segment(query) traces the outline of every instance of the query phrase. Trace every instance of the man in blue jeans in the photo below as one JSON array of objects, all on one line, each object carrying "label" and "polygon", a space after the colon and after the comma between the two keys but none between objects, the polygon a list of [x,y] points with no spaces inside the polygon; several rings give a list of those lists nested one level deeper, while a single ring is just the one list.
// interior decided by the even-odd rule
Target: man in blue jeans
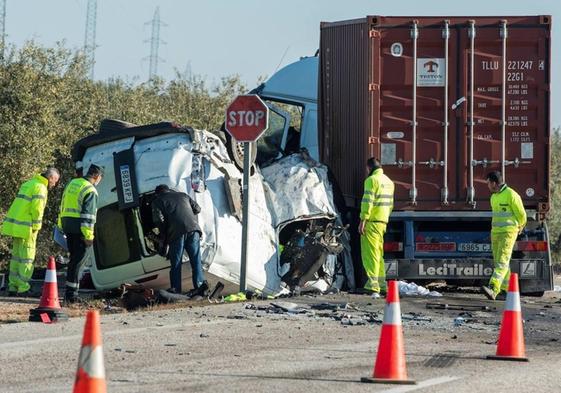
[{"label": "man in blue jeans", "polygon": [[171,286],[170,291],[176,293],[181,293],[181,271],[183,251],[185,250],[188,254],[192,270],[193,289],[185,294],[189,297],[205,296],[208,291],[208,285],[203,274],[200,250],[200,237],[202,232],[198,224],[196,216],[201,210],[200,206],[187,194],[170,190],[168,186],[163,184],[156,187],[155,191],[156,197],[152,203],[152,216],[154,225],[158,228],[162,247],[160,251],[160,255],[166,256],[165,248],[169,246],[167,255],[171,262],[170,277]]}]

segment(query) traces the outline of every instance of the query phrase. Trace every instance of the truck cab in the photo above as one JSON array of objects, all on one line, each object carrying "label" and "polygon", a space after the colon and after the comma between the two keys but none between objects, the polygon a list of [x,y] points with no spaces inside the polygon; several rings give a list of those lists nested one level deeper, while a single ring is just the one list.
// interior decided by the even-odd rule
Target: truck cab
[{"label": "truck cab", "polygon": [[[318,101],[317,97],[318,87],[318,57],[302,57],[299,61],[289,64],[272,75],[268,80],[252,90],[249,94],[257,94],[268,106],[270,110],[270,126],[257,143],[257,149],[252,149],[255,155],[252,159],[256,161],[258,165],[264,165],[276,159],[305,149],[312,159],[319,161],[319,145],[317,127],[317,121]],[[235,142],[226,132],[224,137],[230,154],[240,169],[243,165],[243,144]]]}]

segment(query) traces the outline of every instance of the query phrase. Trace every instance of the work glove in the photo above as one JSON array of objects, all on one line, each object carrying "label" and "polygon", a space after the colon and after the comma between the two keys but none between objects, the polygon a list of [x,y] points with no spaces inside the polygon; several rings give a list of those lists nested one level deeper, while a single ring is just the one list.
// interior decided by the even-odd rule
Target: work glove
[{"label": "work glove", "polygon": [[85,247],[91,247],[93,245],[94,241],[93,239],[85,239],[83,240],[85,245],[87,246]]}]

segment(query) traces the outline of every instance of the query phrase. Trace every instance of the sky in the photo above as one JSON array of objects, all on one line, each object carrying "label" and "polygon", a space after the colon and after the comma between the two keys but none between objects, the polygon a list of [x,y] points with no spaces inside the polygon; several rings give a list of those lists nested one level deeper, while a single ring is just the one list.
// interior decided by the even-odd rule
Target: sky
[{"label": "sky", "polygon": [[[561,16],[561,0],[472,0],[466,1],[428,0],[234,0],[98,0],[94,79],[103,80],[117,76],[134,83],[148,80],[150,47],[150,24],[157,6],[159,7],[161,20],[166,25],[161,27],[159,55],[164,61],[158,63],[158,75],[167,80],[174,78],[176,70],[201,75],[214,84],[224,76],[239,74],[249,88],[254,87],[260,77],[272,75],[278,68],[316,52],[319,44],[319,25],[321,21],[334,21],[359,18],[368,15],[474,15],[553,15],[552,56],[552,126],[561,125],[561,111],[553,109],[561,106],[561,76],[554,70],[561,70],[561,36],[557,18]],[[84,45],[87,0],[6,0],[6,42],[20,46],[31,38],[48,47],[64,39],[67,47],[78,49]]]}]

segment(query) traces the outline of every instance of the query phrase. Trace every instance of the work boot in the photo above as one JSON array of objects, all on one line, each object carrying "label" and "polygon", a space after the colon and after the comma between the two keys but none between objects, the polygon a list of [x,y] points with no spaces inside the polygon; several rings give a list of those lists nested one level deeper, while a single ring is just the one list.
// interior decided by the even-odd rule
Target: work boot
[{"label": "work boot", "polygon": [[372,299],[380,299],[382,297],[380,293],[376,292],[373,292],[371,296]]},{"label": "work boot", "polygon": [[354,293],[362,295],[371,295],[375,292],[371,289],[367,288],[356,288],[356,289],[354,292]]},{"label": "work boot", "polygon": [[208,295],[208,293],[209,289],[208,284],[206,280],[197,288],[193,289],[184,294],[188,297],[193,300],[199,300]]},{"label": "work boot", "polygon": [[490,300],[495,300],[497,295],[496,294],[493,289],[490,288],[486,286],[482,286],[481,289],[482,293]]},{"label": "work boot", "polygon": [[496,296],[495,300],[504,301],[506,300],[507,294],[505,291],[502,291]]},{"label": "work boot", "polygon": [[69,304],[73,304],[79,302],[79,298],[77,294],[73,291],[65,291],[64,299],[64,303],[68,305]]}]

